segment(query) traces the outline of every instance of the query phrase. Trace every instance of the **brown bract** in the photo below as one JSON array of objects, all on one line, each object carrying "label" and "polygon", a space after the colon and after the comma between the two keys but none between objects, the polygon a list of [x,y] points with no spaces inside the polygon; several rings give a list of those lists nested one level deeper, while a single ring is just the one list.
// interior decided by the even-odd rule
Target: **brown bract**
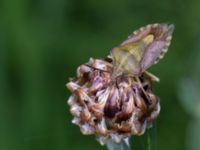
[{"label": "brown bract", "polygon": [[138,77],[130,76],[127,74],[123,74],[116,77],[112,77],[114,65],[112,58],[107,58],[103,60],[91,58],[88,63],[82,65],[78,67],[77,72],[77,77],[73,79],[68,83],[66,85],[69,90],[74,94],[69,98],[68,103],[70,106],[70,111],[74,118],[72,122],[80,127],[82,134],[93,134],[97,136],[101,144],[106,144],[107,139],[111,139],[116,142],[120,142],[120,141],[133,135],[141,135],[145,132],[146,128],[151,127],[152,123],[158,116],[160,111],[160,107],[159,100],[152,91],[152,80],[149,76],[144,73]]}]

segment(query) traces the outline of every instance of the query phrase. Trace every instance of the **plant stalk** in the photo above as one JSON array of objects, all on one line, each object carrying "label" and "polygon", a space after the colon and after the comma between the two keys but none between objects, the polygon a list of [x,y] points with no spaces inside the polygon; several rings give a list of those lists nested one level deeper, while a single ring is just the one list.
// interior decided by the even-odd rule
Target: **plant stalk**
[{"label": "plant stalk", "polygon": [[106,145],[108,150],[131,150],[129,143],[129,139],[125,139],[126,140],[122,140],[120,143],[116,143],[111,140],[108,141]]}]

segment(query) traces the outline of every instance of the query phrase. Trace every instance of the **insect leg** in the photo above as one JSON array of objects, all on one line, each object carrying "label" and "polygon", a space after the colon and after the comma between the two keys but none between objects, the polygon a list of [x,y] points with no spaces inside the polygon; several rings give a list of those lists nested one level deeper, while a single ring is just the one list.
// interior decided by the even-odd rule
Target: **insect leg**
[{"label": "insect leg", "polygon": [[147,71],[143,72],[149,77],[151,78],[151,80],[158,82],[160,82],[160,79],[151,73]]}]

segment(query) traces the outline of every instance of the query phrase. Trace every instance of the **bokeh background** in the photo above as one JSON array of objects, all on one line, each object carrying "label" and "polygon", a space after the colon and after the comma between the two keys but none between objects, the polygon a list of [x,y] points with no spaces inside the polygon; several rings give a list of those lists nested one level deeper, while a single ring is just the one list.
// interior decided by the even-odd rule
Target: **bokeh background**
[{"label": "bokeh background", "polygon": [[[175,24],[175,30],[171,46],[169,51],[161,62],[150,69],[152,73],[160,77],[161,81],[160,84],[154,83],[154,90],[160,98],[162,107],[161,113],[157,121],[157,150],[200,150],[200,104],[199,100],[200,94],[200,60],[200,0],[194,0],[86,0],[1,0],[0,3],[0,150],[59,150],[103,150],[107,148],[100,146],[93,136],[82,136],[78,127],[71,124],[72,117],[69,113],[69,108],[66,102],[70,94],[65,87],[65,83],[68,82],[68,78],[75,76],[76,68],[81,64],[87,62],[90,57],[102,58],[109,54],[109,49],[117,45],[129,35],[133,31],[141,26],[152,23],[159,22],[167,22]],[[138,137],[132,137],[132,141],[140,141],[133,144],[133,148],[145,145],[143,140],[138,140]]]}]

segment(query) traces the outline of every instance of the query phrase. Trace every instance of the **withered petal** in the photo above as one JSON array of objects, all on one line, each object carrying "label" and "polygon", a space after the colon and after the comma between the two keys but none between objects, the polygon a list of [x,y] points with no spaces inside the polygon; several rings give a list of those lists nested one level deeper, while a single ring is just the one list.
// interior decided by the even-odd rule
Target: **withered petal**
[{"label": "withered petal", "polygon": [[105,144],[108,139],[118,142],[131,136],[132,135],[141,135],[145,132],[146,128],[150,127],[152,123],[158,116],[160,111],[160,107],[158,99],[152,91],[152,80],[147,76],[142,74],[140,77],[140,81],[132,76],[128,76],[123,74],[115,78],[114,79],[112,74],[113,68],[113,62],[111,61],[91,59],[89,63],[80,66],[77,71],[77,79],[72,81],[67,84],[67,88],[74,94],[69,98],[68,103],[70,106],[70,111],[74,118],[72,122],[80,127],[82,134],[93,134],[97,135],[98,139],[101,144]]}]

